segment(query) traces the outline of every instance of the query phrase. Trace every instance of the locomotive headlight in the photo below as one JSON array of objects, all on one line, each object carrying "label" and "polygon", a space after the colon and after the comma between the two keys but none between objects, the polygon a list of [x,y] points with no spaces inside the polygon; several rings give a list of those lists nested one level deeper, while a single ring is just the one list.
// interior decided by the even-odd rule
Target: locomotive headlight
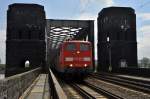
[{"label": "locomotive headlight", "polygon": [[84,56],[83,61],[91,61],[91,58],[89,57],[85,57]]},{"label": "locomotive headlight", "polygon": [[68,65],[71,67],[73,67],[73,64]]},{"label": "locomotive headlight", "polygon": [[80,51],[77,51],[77,54],[80,54]]},{"label": "locomotive headlight", "polygon": [[87,67],[87,64],[84,64],[84,67]]},{"label": "locomotive headlight", "polygon": [[66,56],[65,61],[73,61],[73,57],[67,57]]}]

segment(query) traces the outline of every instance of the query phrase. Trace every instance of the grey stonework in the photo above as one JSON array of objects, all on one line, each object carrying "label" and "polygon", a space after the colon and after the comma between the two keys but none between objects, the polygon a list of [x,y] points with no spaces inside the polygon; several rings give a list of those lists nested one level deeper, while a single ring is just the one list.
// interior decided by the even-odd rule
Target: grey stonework
[{"label": "grey stonework", "polygon": [[0,99],[18,99],[26,89],[27,88],[28,88],[39,74],[41,70],[41,68],[38,68],[33,70],[20,74],[16,75],[6,78],[2,80],[0,80]]}]

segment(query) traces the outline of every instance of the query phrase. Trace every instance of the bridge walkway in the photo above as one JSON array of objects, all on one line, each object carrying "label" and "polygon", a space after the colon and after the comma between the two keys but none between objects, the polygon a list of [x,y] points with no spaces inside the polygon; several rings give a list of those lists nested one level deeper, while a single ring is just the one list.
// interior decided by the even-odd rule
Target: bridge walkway
[{"label": "bridge walkway", "polygon": [[49,82],[48,84],[48,74],[40,74],[32,84],[24,93],[20,98],[21,99],[50,99]]}]

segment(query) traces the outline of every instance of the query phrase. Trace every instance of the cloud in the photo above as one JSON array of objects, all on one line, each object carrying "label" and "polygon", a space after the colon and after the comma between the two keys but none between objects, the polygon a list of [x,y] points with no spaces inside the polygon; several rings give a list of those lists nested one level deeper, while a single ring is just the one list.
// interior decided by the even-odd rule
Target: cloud
[{"label": "cloud", "polygon": [[149,40],[150,36],[149,34],[148,36],[144,36],[142,40],[141,40],[139,44],[138,42],[138,50],[139,54],[138,52],[139,59],[143,58],[144,57],[149,57],[150,59],[150,49],[149,51],[150,47],[150,43],[149,45],[150,39]]},{"label": "cloud", "polygon": [[84,6],[89,3],[93,3],[94,2],[102,4],[106,6],[110,6],[114,4],[114,1],[112,0],[80,0],[82,6]]},{"label": "cloud", "polygon": [[97,16],[90,13],[83,13],[75,17],[76,19],[83,20],[94,20],[98,17]]},{"label": "cloud", "polygon": [[150,13],[137,13],[138,18],[140,18],[144,21],[150,20]]},{"label": "cloud", "polygon": [[110,6],[114,5],[114,1],[112,0],[100,0],[98,1],[103,1],[106,6]]},{"label": "cloud", "polygon": [[6,30],[0,30],[0,36],[1,34],[0,38],[0,42],[5,42],[6,38]]},{"label": "cloud", "polygon": [[138,53],[139,59],[143,58],[144,57],[149,57],[150,59],[150,49],[149,51],[150,47],[150,42],[149,44],[150,40],[150,24],[145,24],[149,22],[150,22],[150,13],[146,12],[148,13],[137,13],[137,21],[139,21],[141,26],[138,28],[137,28],[139,36],[137,37],[138,39]]},{"label": "cloud", "polygon": [[81,6],[83,9],[87,6],[86,5],[92,0],[80,0]]},{"label": "cloud", "polygon": [[88,5],[92,3],[100,4],[102,6],[109,7],[107,6],[111,6],[115,3],[114,2],[113,0],[80,0],[81,8],[81,10],[84,10],[87,6]]},{"label": "cloud", "polygon": [[143,32],[143,35],[150,35],[150,25],[144,25],[146,26],[142,26],[139,30],[142,34]]},{"label": "cloud", "polygon": [[6,31],[4,30],[0,30],[0,58],[3,64],[4,62],[5,64],[5,52],[6,54],[5,50],[6,52],[6,47],[4,46],[6,46],[5,42],[6,38]]},{"label": "cloud", "polygon": [[140,60],[142,57],[149,57],[150,59],[150,50],[149,52],[150,46],[150,42],[149,44],[150,40],[150,25],[144,25],[146,26],[142,26],[139,30],[139,32],[143,34],[142,37],[137,37],[141,39],[140,40],[138,44],[138,53],[139,55],[138,54]]}]

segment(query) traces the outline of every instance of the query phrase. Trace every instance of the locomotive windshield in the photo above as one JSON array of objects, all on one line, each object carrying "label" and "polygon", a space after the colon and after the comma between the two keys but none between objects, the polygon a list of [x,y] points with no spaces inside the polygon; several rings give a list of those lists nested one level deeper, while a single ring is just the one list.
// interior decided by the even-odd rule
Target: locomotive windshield
[{"label": "locomotive windshield", "polygon": [[86,44],[80,44],[80,51],[86,51],[90,50],[90,45]]},{"label": "locomotive windshield", "polygon": [[68,51],[72,51],[76,50],[76,45],[72,43],[66,45],[66,50]]}]

